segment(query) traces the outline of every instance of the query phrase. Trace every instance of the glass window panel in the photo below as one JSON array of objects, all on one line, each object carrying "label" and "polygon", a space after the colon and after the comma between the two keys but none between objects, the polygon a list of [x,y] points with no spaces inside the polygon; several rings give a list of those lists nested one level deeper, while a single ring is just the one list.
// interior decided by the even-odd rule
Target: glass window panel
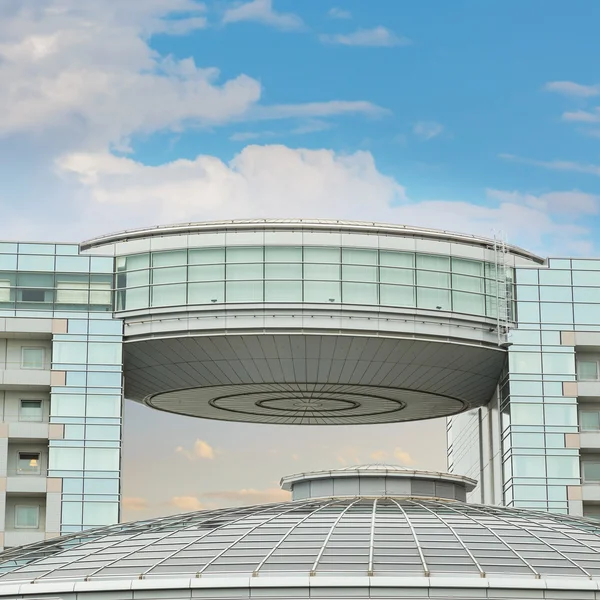
[{"label": "glass window panel", "polygon": [[105,365],[121,365],[122,361],[122,345],[115,343],[105,343],[89,342],[88,347],[88,363],[96,365],[104,364]]},{"label": "glass window panel", "polygon": [[149,270],[141,270],[139,271],[127,272],[125,276],[125,287],[131,288],[132,287],[144,286],[149,284],[150,272]]},{"label": "glass window panel", "polygon": [[89,447],[85,449],[85,470],[100,471],[119,471],[120,455],[119,448],[91,448]]},{"label": "glass window panel", "polygon": [[377,250],[371,250],[351,248],[342,248],[342,262],[346,264],[376,265],[377,265]]},{"label": "glass window panel", "polygon": [[84,488],[85,494],[94,494],[98,495],[111,494],[119,494],[119,480],[115,479],[95,478],[91,479],[87,478],[84,483]]},{"label": "glass window panel", "polygon": [[592,286],[596,287],[600,286],[600,272],[586,271],[572,271],[573,283],[574,286]]},{"label": "glass window panel", "polygon": [[484,280],[480,278],[473,277],[465,275],[460,275],[452,274],[452,285],[453,289],[473,292],[484,293],[485,289]]},{"label": "glass window panel", "polygon": [[186,281],[187,273],[187,267],[173,267],[171,268],[156,268],[152,270],[152,282],[156,284],[159,283],[177,283]]},{"label": "glass window panel", "polygon": [[39,475],[41,472],[41,458],[39,452],[19,452],[18,455],[17,470],[17,474],[22,475]]},{"label": "glass window panel", "polygon": [[225,279],[225,264],[216,264],[214,265],[190,266],[188,270],[188,281],[219,281]]},{"label": "glass window panel", "polygon": [[459,258],[451,258],[452,270],[453,273],[459,273],[465,275],[470,275],[480,277],[484,277],[483,264],[484,263],[477,261]]},{"label": "glass window panel", "polygon": [[88,304],[89,300],[89,283],[79,282],[61,282],[57,282],[56,302],[59,304]]},{"label": "glass window panel", "polygon": [[172,266],[187,265],[187,250],[177,250],[175,251],[153,252],[152,255],[152,267]]},{"label": "glass window panel", "polygon": [[584,324],[597,325],[600,321],[600,306],[596,304],[574,304],[574,319],[577,324]]},{"label": "glass window panel", "polygon": [[187,303],[186,294],[186,284],[174,284],[170,285],[153,286],[151,289],[152,306],[155,307],[159,306],[184,305]]},{"label": "glass window panel", "polygon": [[55,256],[30,256],[21,254],[18,258],[18,266],[19,270],[28,271],[34,271],[51,272],[55,270],[54,264],[55,260]]},{"label": "glass window panel", "polygon": [[429,288],[417,288],[417,307],[434,310],[444,310],[448,311],[451,310],[450,291],[446,290]]},{"label": "glass window panel", "polygon": [[76,272],[85,273],[89,272],[90,259],[89,256],[56,256],[56,270],[59,271]]},{"label": "glass window panel", "polygon": [[62,507],[62,524],[80,525],[82,518],[82,502],[63,502]]},{"label": "glass window panel", "polygon": [[571,286],[571,270],[540,269],[539,271],[540,285],[560,285]]},{"label": "glass window panel", "polygon": [[0,279],[0,302],[10,302],[10,294],[11,284],[10,280],[6,280]]},{"label": "glass window panel", "polygon": [[87,342],[54,342],[53,347],[53,357],[55,363],[85,364],[87,361]]},{"label": "glass window panel", "polygon": [[547,476],[551,478],[579,478],[579,460],[577,456],[547,456]]},{"label": "glass window panel", "polygon": [[539,404],[513,404],[510,408],[510,413],[512,425],[543,425],[543,405]]},{"label": "glass window panel", "polygon": [[265,300],[269,302],[302,302],[302,281],[265,281]]},{"label": "glass window panel", "polygon": [[516,298],[521,301],[539,301],[539,287],[519,285],[516,289]]},{"label": "glass window panel", "polygon": [[41,422],[43,417],[43,409],[42,400],[38,400],[20,399],[19,421],[37,422]]},{"label": "glass window panel", "polygon": [[340,248],[314,247],[304,247],[304,262],[323,263],[340,263]]},{"label": "glass window panel", "polygon": [[572,302],[572,288],[570,287],[546,286],[548,287],[539,287],[540,301],[557,302]]},{"label": "glass window panel", "polygon": [[381,297],[380,302],[382,305],[397,306],[415,306],[415,288],[411,286],[385,285],[380,285],[380,291]]},{"label": "glass window panel", "polygon": [[280,263],[282,264],[265,264],[265,279],[293,279],[302,280],[302,263],[292,264]]},{"label": "glass window panel", "polygon": [[450,274],[430,271],[416,271],[417,283],[420,286],[426,286],[440,288],[450,288]]},{"label": "glass window panel", "polygon": [[226,276],[227,280],[258,279],[263,279],[263,263],[259,264],[228,264],[226,270]]},{"label": "glass window panel", "polygon": [[542,323],[550,323],[573,324],[573,305],[569,303],[561,303],[557,302],[553,303],[540,303],[541,311],[541,319]]},{"label": "glass window panel", "polygon": [[342,284],[342,300],[344,303],[367,304],[378,304],[377,291],[377,284],[350,283],[344,282]]},{"label": "glass window panel", "polygon": [[95,372],[89,371],[87,375],[87,384],[91,387],[111,387],[120,388],[122,381],[122,376],[120,372]]},{"label": "glass window panel", "polygon": [[304,266],[304,279],[309,280],[340,280],[340,266],[336,264],[312,264],[306,263]]},{"label": "glass window panel", "polygon": [[584,480],[588,482],[600,482],[600,461],[585,460],[582,462],[583,466],[583,472]]},{"label": "glass window panel", "polygon": [[514,448],[544,448],[544,433],[512,433],[512,444]]},{"label": "glass window panel", "polygon": [[0,270],[13,271],[17,269],[17,255],[0,255]]},{"label": "glass window panel", "polygon": [[116,441],[121,439],[120,432],[120,427],[117,425],[86,425],[86,440],[95,440]]},{"label": "glass window panel", "polygon": [[62,489],[63,493],[68,494],[83,494],[83,479],[71,478],[63,478]]},{"label": "glass window panel", "polygon": [[97,526],[113,524],[118,521],[118,504],[109,502],[85,502],[83,505],[83,522],[86,527],[91,526]]},{"label": "glass window panel", "polygon": [[381,250],[380,253],[380,264],[385,266],[414,268],[415,260],[415,253],[402,252],[386,251]]},{"label": "glass window panel", "polygon": [[126,269],[128,270],[147,269],[150,264],[150,256],[147,252],[142,254],[132,255],[126,257]]},{"label": "glass window panel", "polygon": [[517,302],[517,311],[518,321],[521,323],[540,323],[539,303],[535,302]]},{"label": "glass window panel", "polygon": [[124,294],[125,296],[124,305],[124,310],[133,310],[141,308],[145,308],[149,306],[149,287],[142,287],[125,290]]},{"label": "glass window panel", "polygon": [[349,265],[342,265],[342,279],[346,281],[377,282],[377,267]]},{"label": "glass window panel", "polygon": [[51,447],[49,453],[49,469],[54,470],[79,471],[83,470],[83,456],[84,448],[55,447]]},{"label": "glass window panel", "polygon": [[407,285],[414,285],[414,271],[406,269],[396,268],[380,267],[380,281],[386,283],[395,283]]},{"label": "glass window panel", "polygon": [[87,397],[87,417],[117,417],[121,416],[121,397],[116,395],[99,395],[89,394]]},{"label": "glass window panel", "polygon": [[318,281],[304,281],[304,301],[307,302],[323,303],[330,302],[341,302],[341,291],[339,282]]},{"label": "glass window panel", "polygon": [[198,283],[190,283],[188,286],[188,304],[198,304],[221,303],[225,301],[225,283],[222,281],[214,281],[216,282]]},{"label": "glass window panel", "polygon": [[512,460],[513,462],[513,477],[526,477],[531,478],[544,477],[546,472],[545,457],[543,456],[514,456]]},{"label": "glass window panel", "polygon": [[108,282],[98,282],[92,281],[90,284],[90,294],[89,303],[92,305],[105,305],[112,306],[113,299],[112,294],[112,284]]},{"label": "glass window panel", "polygon": [[541,373],[541,353],[519,352],[510,352],[509,356],[510,372],[513,373],[526,373],[537,374]]},{"label": "glass window panel", "polygon": [[65,417],[79,417],[85,415],[85,399],[83,395],[71,394],[52,394],[52,398],[50,406],[51,414],[52,416]]},{"label": "glass window panel", "polygon": [[547,499],[546,490],[546,486],[538,486],[516,485],[514,489],[514,500],[537,501],[542,501]]},{"label": "glass window panel", "polygon": [[22,347],[21,352],[21,369],[43,369],[45,365],[45,348],[37,347]]},{"label": "glass window panel", "polygon": [[474,314],[478,314],[482,315],[485,314],[485,296],[477,294],[453,291],[452,294],[452,311]]},{"label": "glass window panel", "polygon": [[543,353],[542,358],[544,374],[567,375],[573,375],[575,371],[575,359],[574,354],[560,353]]},{"label": "glass window panel", "polygon": [[600,287],[574,287],[573,290],[573,299],[575,302],[592,303],[600,304]]},{"label": "glass window panel", "polygon": [[262,279],[257,281],[228,281],[226,285],[226,302],[263,302],[263,283]]},{"label": "glass window panel", "polygon": [[580,418],[580,425],[582,431],[596,431],[600,430],[600,411],[582,411],[579,416]]},{"label": "glass window panel", "polygon": [[444,256],[421,254],[416,254],[416,265],[418,269],[422,269],[449,272],[450,270],[450,257]]},{"label": "glass window panel", "polygon": [[265,260],[271,262],[302,262],[302,247],[284,246],[265,246]]},{"label": "glass window panel", "polygon": [[567,405],[554,404],[545,406],[545,424],[552,426],[577,426],[577,410],[575,405]]},{"label": "glass window panel", "polygon": [[598,380],[598,362],[595,360],[587,360],[581,359],[577,361],[577,375],[580,380]]},{"label": "glass window panel", "polygon": [[263,247],[228,247],[226,250],[226,259],[228,263],[242,263],[263,262]]},{"label": "glass window panel", "polygon": [[225,248],[203,248],[201,249],[189,249],[189,265],[195,265],[225,263]]},{"label": "glass window panel", "polygon": [[14,524],[15,528],[22,528],[35,529],[39,528],[39,515],[40,509],[38,505],[15,505],[15,522]]}]

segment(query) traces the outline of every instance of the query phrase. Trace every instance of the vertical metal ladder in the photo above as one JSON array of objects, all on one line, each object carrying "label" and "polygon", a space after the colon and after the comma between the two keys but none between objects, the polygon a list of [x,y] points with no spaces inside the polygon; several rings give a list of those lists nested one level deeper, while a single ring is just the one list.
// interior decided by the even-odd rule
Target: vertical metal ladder
[{"label": "vertical metal ladder", "polygon": [[496,328],[499,346],[507,343],[508,339],[508,333],[512,323],[511,315],[512,293],[512,281],[509,275],[509,263],[508,258],[509,254],[503,232],[494,232],[494,239],[495,273],[496,316],[497,324]]}]

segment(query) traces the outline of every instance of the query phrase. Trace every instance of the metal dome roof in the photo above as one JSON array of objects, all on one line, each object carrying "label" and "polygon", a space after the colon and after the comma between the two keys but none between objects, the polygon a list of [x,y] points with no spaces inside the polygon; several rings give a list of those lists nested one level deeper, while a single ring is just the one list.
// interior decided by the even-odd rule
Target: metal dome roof
[{"label": "metal dome roof", "polygon": [[505,588],[533,587],[533,580],[554,581],[559,585],[600,588],[600,523],[550,513],[467,504],[455,501],[384,497],[380,498],[335,498],[206,511],[106,527],[0,553],[0,596],[93,589],[133,589],[137,586],[166,588],[210,586],[226,579],[228,587],[237,585],[235,581],[259,585],[300,586],[299,581],[311,581],[313,586],[336,577],[350,585],[364,586],[363,581],[381,578],[400,587],[416,579],[454,578],[456,587],[484,587],[478,581],[502,581]]}]

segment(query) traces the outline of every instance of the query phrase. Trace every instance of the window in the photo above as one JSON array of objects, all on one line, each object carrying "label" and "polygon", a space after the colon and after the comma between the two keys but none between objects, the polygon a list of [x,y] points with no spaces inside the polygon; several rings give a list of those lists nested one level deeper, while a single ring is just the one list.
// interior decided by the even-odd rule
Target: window
[{"label": "window", "polygon": [[600,482],[600,461],[597,460],[583,461],[583,477],[584,481],[589,482]]},{"label": "window", "polygon": [[10,281],[8,280],[0,280],[0,302],[10,302]]},{"label": "window", "polygon": [[21,366],[24,369],[43,369],[45,360],[45,349],[40,347],[22,347]]},{"label": "window", "polygon": [[598,365],[597,361],[589,360],[578,360],[577,363],[577,372],[579,380],[598,380]]},{"label": "window", "polygon": [[600,411],[596,410],[597,411],[582,411],[580,414],[580,427],[581,431],[600,431]]},{"label": "window", "polygon": [[19,452],[18,455],[17,474],[22,475],[37,475],[41,474],[41,467],[40,452]]},{"label": "window", "polygon": [[39,529],[39,506],[35,505],[15,505],[15,520],[14,524],[15,528],[22,528]]},{"label": "window", "polygon": [[42,400],[25,400],[21,399],[20,404],[19,420],[24,421],[37,422],[42,421]]}]

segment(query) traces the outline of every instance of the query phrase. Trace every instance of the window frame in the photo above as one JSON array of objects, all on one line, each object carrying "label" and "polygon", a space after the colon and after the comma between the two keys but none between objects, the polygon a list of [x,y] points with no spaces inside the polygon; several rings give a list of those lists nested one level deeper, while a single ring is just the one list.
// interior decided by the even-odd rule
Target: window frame
[{"label": "window frame", "polygon": [[[14,529],[40,529],[40,505],[33,505],[19,504],[14,506]],[[17,516],[20,508],[24,508],[28,509],[35,508],[36,510],[36,522],[35,526],[27,525],[18,525],[18,520]]]},{"label": "window frame", "polygon": [[[44,418],[44,401],[40,399],[25,398],[21,398],[19,401],[19,411],[18,418],[20,422],[43,422]],[[24,418],[23,411],[23,402],[39,402],[40,406],[39,418]]]},{"label": "window frame", "polygon": [[[25,450],[23,451],[17,451],[17,465],[16,472],[17,476],[38,476],[42,474],[42,452],[30,451]],[[31,457],[36,456],[38,462],[37,471],[21,471],[20,463],[22,455],[30,455]]]},{"label": "window frame", "polygon": [[586,464],[596,464],[600,469],[600,459],[596,459],[594,460],[581,460],[581,475],[582,481],[585,485],[585,483],[596,484],[600,484],[600,472],[597,479],[588,479],[586,475]]},{"label": "window frame", "polygon": [[[21,346],[21,369],[34,370],[44,370],[46,365],[46,348],[42,346]],[[25,366],[25,352],[28,350],[41,350],[42,359],[41,360],[41,367],[33,366]]]}]

